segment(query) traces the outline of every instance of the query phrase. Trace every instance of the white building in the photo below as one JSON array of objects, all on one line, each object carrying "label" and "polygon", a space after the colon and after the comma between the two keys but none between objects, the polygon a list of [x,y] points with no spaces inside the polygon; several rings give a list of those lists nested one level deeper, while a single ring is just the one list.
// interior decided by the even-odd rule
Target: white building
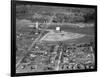
[{"label": "white building", "polygon": [[60,27],[56,27],[56,31],[60,32],[61,30],[61,28]]},{"label": "white building", "polygon": [[36,23],[36,29],[38,29],[38,25],[39,25],[37,21]]}]

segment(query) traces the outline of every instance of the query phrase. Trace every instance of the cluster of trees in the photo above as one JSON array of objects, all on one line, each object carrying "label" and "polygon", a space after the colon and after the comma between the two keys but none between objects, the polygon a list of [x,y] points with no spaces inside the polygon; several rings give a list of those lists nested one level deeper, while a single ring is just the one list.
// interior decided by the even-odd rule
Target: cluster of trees
[{"label": "cluster of trees", "polygon": [[[54,18],[53,22],[61,22],[59,23],[64,22],[71,22],[71,23],[75,22],[73,23],[78,22],[84,22],[88,23],[89,22],[93,22],[95,19],[95,14],[96,16],[95,11],[93,8],[91,12],[91,9],[82,9],[84,8],[80,9],[78,8],[72,9],[74,8],[69,8],[68,7],[69,11],[65,9],[67,11],[65,12],[64,13],[64,14],[59,12],[60,13],[57,13],[55,18]],[[37,13],[39,13],[39,14],[43,16],[41,17],[45,16],[43,17],[50,16],[52,15],[52,11],[53,13],[55,9],[55,13],[56,12],[55,8],[53,9],[54,8],[47,7],[49,8],[45,7],[41,7],[32,5],[17,5],[16,8],[16,14],[17,18],[21,19],[25,18],[23,19],[28,18],[33,18],[31,17]],[[65,13],[70,13],[68,14]]]},{"label": "cluster of trees", "polygon": [[57,22],[61,23],[74,22],[83,22],[84,21],[84,17],[80,16],[70,15],[66,15],[62,16],[56,16],[56,19],[55,17],[53,21],[57,23]]},{"label": "cluster of trees", "polygon": [[96,12],[92,12],[94,13],[86,13],[88,14],[84,15],[85,21],[83,22],[94,22],[96,17]]},{"label": "cluster of trees", "polygon": [[56,16],[53,21],[53,22],[58,23],[56,22],[63,23],[68,23],[66,22],[75,23],[80,22],[89,23],[90,21],[90,23],[95,21],[95,14],[96,16],[95,12],[90,13],[90,12],[84,14],[83,12],[82,14],[77,12],[78,13],[74,13],[67,15],[68,14],[59,15],[61,14],[57,15]]}]

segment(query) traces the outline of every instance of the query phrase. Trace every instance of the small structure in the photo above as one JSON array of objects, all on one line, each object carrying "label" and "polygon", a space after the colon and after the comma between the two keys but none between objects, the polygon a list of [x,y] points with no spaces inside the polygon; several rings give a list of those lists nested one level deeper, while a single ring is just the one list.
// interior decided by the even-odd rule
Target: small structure
[{"label": "small structure", "polygon": [[[39,23],[37,22],[35,23],[33,23],[29,25],[29,27],[33,28],[33,32],[36,34],[39,34]],[[35,33],[34,31],[35,28]]]},{"label": "small structure", "polygon": [[25,65],[23,65],[22,64],[21,69],[24,69],[25,67]]},{"label": "small structure", "polygon": [[56,32],[61,32],[61,28],[60,27],[56,27]]},{"label": "small structure", "polygon": [[38,29],[38,22],[36,22],[36,29]]},{"label": "small structure", "polygon": [[56,30],[59,31],[61,30],[60,27],[56,27]]},{"label": "small structure", "polygon": [[37,21],[35,26],[36,30],[35,34],[37,34],[39,33],[38,29],[39,30],[38,24],[39,25]]}]

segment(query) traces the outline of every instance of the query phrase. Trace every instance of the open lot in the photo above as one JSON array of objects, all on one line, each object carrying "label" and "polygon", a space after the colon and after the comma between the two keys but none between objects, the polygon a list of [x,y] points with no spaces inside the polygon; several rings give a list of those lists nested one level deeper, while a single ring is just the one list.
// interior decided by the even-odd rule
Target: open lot
[{"label": "open lot", "polygon": [[58,41],[67,41],[68,40],[80,38],[85,36],[85,34],[81,34],[68,32],[60,31],[61,32],[57,31],[59,32],[55,31],[51,30],[53,31],[51,31],[41,38],[41,41],[49,41],[53,42]]}]

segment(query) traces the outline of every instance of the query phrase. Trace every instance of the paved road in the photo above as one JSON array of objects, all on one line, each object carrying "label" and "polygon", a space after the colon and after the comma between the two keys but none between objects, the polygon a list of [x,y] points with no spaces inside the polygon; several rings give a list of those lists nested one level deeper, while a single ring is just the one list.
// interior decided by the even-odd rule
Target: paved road
[{"label": "paved road", "polygon": [[16,66],[16,70],[20,64],[20,63],[26,55],[28,52],[29,50],[30,52],[32,48],[32,46],[33,48],[36,43],[36,41],[37,43],[45,31],[45,29],[47,29],[52,22],[53,18],[54,18],[56,13],[55,12],[53,16],[51,16],[49,23],[47,23],[45,28],[38,37],[38,38],[35,39],[35,41],[33,41],[30,47],[29,47],[27,52],[25,52],[25,56],[24,54],[17,63]]},{"label": "paved road", "polygon": [[58,72],[60,64],[63,51],[62,48],[60,47],[58,48],[61,48],[61,50],[59,54],[58,62],[57,63],[55,71],[56,69]]}]

